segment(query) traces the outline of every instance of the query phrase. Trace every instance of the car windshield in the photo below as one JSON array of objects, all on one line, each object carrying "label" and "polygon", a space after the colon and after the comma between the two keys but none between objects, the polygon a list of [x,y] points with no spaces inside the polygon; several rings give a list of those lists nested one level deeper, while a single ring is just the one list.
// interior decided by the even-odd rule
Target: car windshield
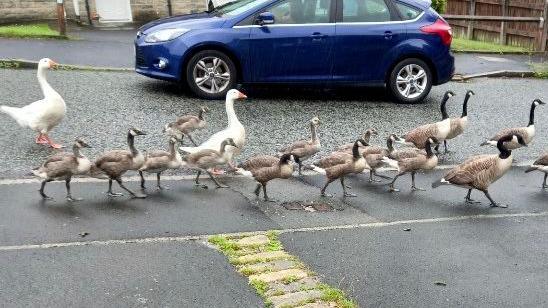
[{"label": "car windshield", "polygon": [[250,9],[254,7],[259,6],[269,1],[270,0],[235,0],[237,1],[232,1],[217,7],[208,12],[219,16],[235,16]]}]

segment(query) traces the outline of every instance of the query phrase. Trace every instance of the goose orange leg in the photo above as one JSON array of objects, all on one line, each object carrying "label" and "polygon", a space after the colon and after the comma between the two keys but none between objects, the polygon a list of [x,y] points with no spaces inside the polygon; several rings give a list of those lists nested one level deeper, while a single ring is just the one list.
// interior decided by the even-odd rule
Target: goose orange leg
[{"label": "goose orange leg", "polygon": [[45,139],[43,134],[42,133],[38,133],[40,134],[36,137],[35,142],[37,144],[48,144],[47,140]]},{"label": "goose orange leg", "polygon": [[47,134],[43,134],[44,138],[45,139],[47,144],[52,147],[52,148],[57,149],[63,148],[63,145],[55,143],[53,141]]}]

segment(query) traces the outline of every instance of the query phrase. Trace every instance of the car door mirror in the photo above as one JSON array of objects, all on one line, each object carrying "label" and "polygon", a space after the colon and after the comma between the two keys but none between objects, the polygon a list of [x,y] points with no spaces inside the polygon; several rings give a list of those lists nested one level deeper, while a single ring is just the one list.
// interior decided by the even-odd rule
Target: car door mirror
[{"label": "car door mirror", "polygon": [[275,23],[275,19],[274,15],[270,12],[263,12],[258,15],[256,19],[256,23],[261,26],[266,25],[274,24]]}]

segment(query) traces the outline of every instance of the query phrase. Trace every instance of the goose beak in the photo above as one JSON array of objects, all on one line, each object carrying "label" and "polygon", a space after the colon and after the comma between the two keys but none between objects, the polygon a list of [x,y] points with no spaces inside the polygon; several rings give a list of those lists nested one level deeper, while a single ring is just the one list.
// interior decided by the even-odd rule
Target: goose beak
[{"label": "goose beak", "polygon": [[49,60],[49,68],[53,69],[57,69],[59,65],[59,64],[51,60]]},{"label": "goose beak", "polygon": [[247,99],[247,96],[244,94],[240,92],[239,91],[238,98],[239,99]]}]

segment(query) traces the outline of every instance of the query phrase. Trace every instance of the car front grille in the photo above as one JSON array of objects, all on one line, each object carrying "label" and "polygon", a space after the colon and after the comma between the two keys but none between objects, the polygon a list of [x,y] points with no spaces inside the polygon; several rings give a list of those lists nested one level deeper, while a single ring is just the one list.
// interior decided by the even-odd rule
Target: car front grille
[{"label": "car front grille", "polygon": [[145,56],[144,55],[141,49],[137,46],[135,47],[136,53],[136,66],[146,66]]}]

